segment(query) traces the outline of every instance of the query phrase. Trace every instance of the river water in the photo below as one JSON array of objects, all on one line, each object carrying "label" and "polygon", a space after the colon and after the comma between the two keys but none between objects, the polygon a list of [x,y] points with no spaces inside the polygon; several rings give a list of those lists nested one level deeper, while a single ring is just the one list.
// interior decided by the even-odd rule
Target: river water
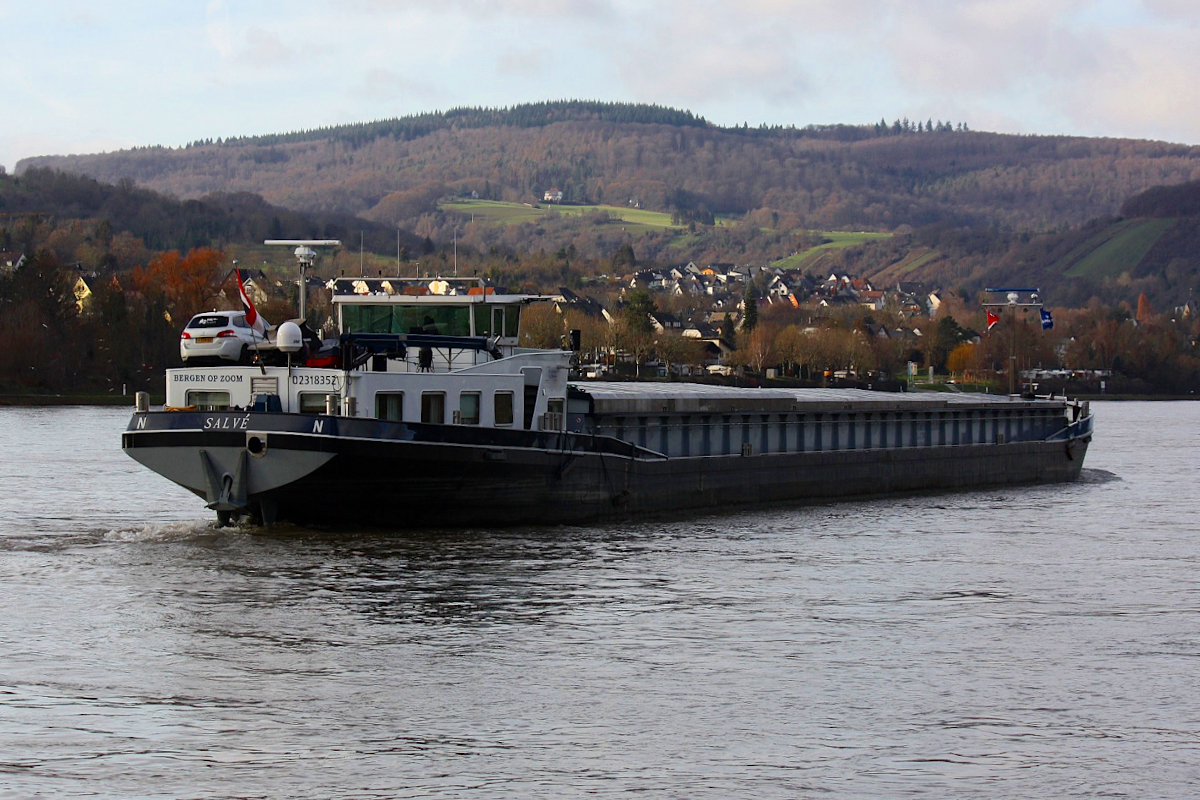
[{"label": "river water", "polygon": [[1103,403],[1083,478],[1074,484],[754,511],[664,523],[399,534],[215,528],[201,501],[138,466],[118,449],[128,411],[99,408],[0,409],[0,797],[188,798],[603,797],[641,792],[650,797],[1193,797],[1200,785],[1200,551],[1196,519],[1200,403]]}]

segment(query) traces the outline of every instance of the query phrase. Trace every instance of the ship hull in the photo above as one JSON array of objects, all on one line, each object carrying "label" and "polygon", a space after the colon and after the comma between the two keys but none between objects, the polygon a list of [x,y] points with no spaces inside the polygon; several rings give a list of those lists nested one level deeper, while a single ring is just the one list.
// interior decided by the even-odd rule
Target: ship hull
[{"label": "ship hull", "polygon": [[600,436],[480,430],[282,414],[136,414],[122,442],[130,456],[200,496],[219,514],[331,526],[442,527],[579,523],[714,511],[769,504],[820,502],[858,497],[1069,481],[1079,476],[1090,439],[1090,426],[1079,435],[1052,441],[669,458]]}]

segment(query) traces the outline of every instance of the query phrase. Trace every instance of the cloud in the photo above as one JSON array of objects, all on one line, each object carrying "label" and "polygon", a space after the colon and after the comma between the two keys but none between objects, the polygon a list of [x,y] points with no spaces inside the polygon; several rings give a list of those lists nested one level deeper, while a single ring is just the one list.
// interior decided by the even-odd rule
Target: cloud
[{"label": "cloud", "polygon": [[223,0],[210,0],[206,8],[206,22],[205,29],[209,43],[223,58],[227,58],[234,52],[231,40],[229,12]]},{"label": "cloud", "polygon": [[1155,16],[1171,22],[1177,22],[1181,21],[1188,22],[1194,25],[1200,23],[1200,8],[1194,0],[1142,0],[1142,4],[1149,12]]},{"label": "cloud", "polygon": [[614,67],[623,84],[639,97],[677,104],[722,100],[738,96],[792,102],[809,89],[809,79],[795,55],[802,50],[797,28],[771,12],[772,3],[760,0],[731,12],[740,23],[732,26],[719,14],[722,4],[712,1],[691,6],[688,13],[681,13],[683,4],[655,6],[624,21],[614,35],[625,41],[605,48],[605,55],[615,61]]},{"label": "cloud", "polygon": [[[65,4],[0,4],[10,42],[0,79],[20,114],[10,128],[27,152],[83,151],[101,140],[181,142],[200,137],[294,128],[295,97],[303,97],[323,125],[463,105],[498,105],[565,97],[651,102],[685,108],[724,124],[860,122],[901,117],[963,120],[976,129],[1156,137],[1200,143],[1200,74],[1192,55],[1200,50],[1200,3],[1195,0],[571,0],[293,0],[282,14],[277,3],[205,0],[200,17],[145,0],[119,20],[101,4],[70,0]],[[81,129],[81,120],[96,120],[95,131]]]},{"label": "cloud", "polygon": [[509,77],[531,77],[540,74],[543,68],[540,51],[535,50],[512,50],[498,54],[496,60],[496,70],[499,75]]},{"label": "cloud", "polygon": [[1118,59],[1108,60],[1101,69],[1080,83],[1059,86],[1055,98],[1077,124],[1091,131],[1110,131],[1127,135],[1160,137],[1195,142],[1200,139],[1200,76],[1197,72],[1193,54],[1200,49],[1200,31],[1193,29],[1170,31],[1142,31],[1139,36],[1129,38]]},{"label": "cloud", "polygon": [[1068,73],[1078,75],[1093,71],[1104,54],[1104,41],[1088,32],[1072,27],[1066,15],[1077,3],[1066,0],[1009,0],[995,3],[968,2],[945,8],[939,13],[920,13],[924,8],[894,18],[894,27],[882,41],[901,83],[915,90],[942,94],[1020,92]]},{"label": "cloud", "polygon": [[328,0],[329,4],[337,10],[393,17],[400,17],[418,13],[462,14],[471,19],[485,18],[578,19],[596,19],[612,18],[615,14],[613,4],[607,0],[408,0],[402,4],[391,0]]},{"label": "cloud", "polygon": [[376,68],[369,71],[358,86],[353,91],[354,95],[362,98],[387,100],[393,102],[407,100],[414,96],[420,98],[437,97],[435,87],[427,83],[406,78],[385,69]]},{"label": "cloud", "polygon": [[246,31],[244,44],[237,49],[235,60],[260,68],[283,65],[295,60],[301,55],[299,50],[285,45],[276,33],[257,26]]},{"label": "cloud", "polygon": [[100,22],[100,20],[92,8],[80,5],[76,5],[66,10],[63,19],[67,24],[80,27],[96,27]]}]

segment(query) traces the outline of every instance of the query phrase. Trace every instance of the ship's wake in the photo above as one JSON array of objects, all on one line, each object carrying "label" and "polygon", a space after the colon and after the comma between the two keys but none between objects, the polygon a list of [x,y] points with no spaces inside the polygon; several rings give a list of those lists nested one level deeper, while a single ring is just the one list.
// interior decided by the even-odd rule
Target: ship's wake
[{"label": "ship's wake", "polygon": [[1076,482],[1083,484],[1102,484],[1112,482],[1118,482],[1123,480],[1120,476],[1115,473],[1103,469],[1089,468],[1083,468],[1080,473],[1079,477]]},{"label": "ship's wake", "polygon": [[189,520],[163,523],[148,523],[108,530],[102,538],[107,542],[128,543],[177,542],[236,534],[242,529],[235,527],[222,527],[214,520]]}]

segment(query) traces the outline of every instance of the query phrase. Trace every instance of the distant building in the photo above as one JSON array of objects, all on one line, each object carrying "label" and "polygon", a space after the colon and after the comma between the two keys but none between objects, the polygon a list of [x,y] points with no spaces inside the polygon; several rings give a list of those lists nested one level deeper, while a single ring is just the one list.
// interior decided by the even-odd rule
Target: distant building
[{"label": "distant building", "polygon": [[553,298],[555,310],[560,314],[570,311],[576,311],[590,318],[608,318],[604,308],[598,301],[591,297],[577,294],[566,287],[558,287],[558,293]]},{"label": "distant building", "polygon": [[73,293],[76,300],[76,305],[79,313],[82,314],[90,311],[93,292],[92,285],[95,280],[94,276],[84,276],[80,275],[77,279],[73,287]]},{"label": "distant building", "polygon": [[[100,287],[105,279],[94,273],[84,275],[79,275],[73,286],[73,293],[78,311],[81,315],[91,313],[94,299],[94,290]],[[116,277],[110,276],[107,280],[107,287],[117,292],[122,292],[121,286]]]},{"label": "distant building", "polygon": [[652,326],[656,332],[661,333],[674,329],[681,329],[681,322],[671,314],[663,312],[652,312],[648,315]]},{"label": "distant building", "polygon": [[544,192],[544,201],[547,202],[561,203],[564,196],[562,190],[555,188],[551,188]]}]

